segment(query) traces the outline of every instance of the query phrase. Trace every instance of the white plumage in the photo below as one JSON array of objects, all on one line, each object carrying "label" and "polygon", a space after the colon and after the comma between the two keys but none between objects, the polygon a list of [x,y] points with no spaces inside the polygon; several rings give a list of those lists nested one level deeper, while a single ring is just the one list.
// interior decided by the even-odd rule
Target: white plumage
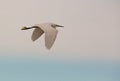
[{"label": "white plumage", "polygon": [[57,27],[64,27],[53,23],[44,23],[42,24],[36,24],[35,26],[29,27],[23,27],[22,30],[25,30],[35,28],[34,30],[31,38],[33,42],[34,41],[37,40],[44,32],[45,34],[45,45],[47,49],[50,49],[53,45],[57,35],[58,31],[56,28]]}]

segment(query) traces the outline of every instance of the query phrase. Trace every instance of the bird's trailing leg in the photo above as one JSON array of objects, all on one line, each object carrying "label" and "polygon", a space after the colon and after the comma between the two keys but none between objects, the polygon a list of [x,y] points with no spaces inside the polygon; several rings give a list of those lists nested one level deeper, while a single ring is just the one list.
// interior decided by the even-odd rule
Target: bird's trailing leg
[{"label": "bird's trailing leg", "polygon": [[27,27],[25,26],[20,30],[25,30],[35,28],[40,28],[37,26]]}]

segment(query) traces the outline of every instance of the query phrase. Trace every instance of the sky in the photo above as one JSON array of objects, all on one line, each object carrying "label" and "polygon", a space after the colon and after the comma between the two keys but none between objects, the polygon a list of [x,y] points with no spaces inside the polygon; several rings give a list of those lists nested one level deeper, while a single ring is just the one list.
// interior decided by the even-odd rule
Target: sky
[{"label": "sky", "polygon": [[[30,69],[34,72],[33,74],[39,75],[39,72],[42,71],[42,70],[38,71],[38,72],[33,69],[40,70],[36,67],[44,66],[41,69],[46,72],[47,72],[46,68],[44,70],[44,67],[48,67],[54,68],[55,65],[57,68],[56,71],[57,71],[59,76],[59,70],[65,71],[69,71],[73,70],[71,73],[75,74],[77,78],[75,80],[75,76],[69,74],[69,72],[68,72],[61,74],[63,79],[57,78],[59,79],[40,79],[37,75],[35,81],[41,81],[39,80],[48,81],[64,81],[64,76],[68,74],[67,78],[73,76],[73,80],[71,80],[72,81],[81,81],[79,80],[87,81],[89,81],[85,79],[81,79],[76,75],[80,75],[85,72],[80,73],[81,69],[81,63],[89,64],[89,60],[91,62],[90,64],[95,61],[99,63],[100,62],[100,66],[105,66],[103,65],[105,64],[101,65],[101,64],[105,62],[110,63],[113,63],[113,66],[111,65],[111,67],[115,67],[107,71],[103,67],[103,73],[104,71],[113,73],[110,70],[114,70],[115,71],[113,75],[113,77],[117,75],[117,74],[116,70],[120,69],[119,67],[118,69],[119,64],[114,65],[114,63],[119,63],[120,59],[120,21],[120,1],[118,0],[9,0],[11,1],[5,0],[0,0],[0,56],[0,66],[4,66],[0,68],[4,75],[0,74],[3,77],[9,77],[13,70],[13,75],[10,76],[15,78],[17,78],[13,80],[13,78],[9,78],[9,80],[3,78],[1,79],[0,80],[5,81],[22,81],[34,81],[35,75],[33,79],[27,79],[29,78],[27,77],[32,77],[34,75],[28,75],[30,70],[25,69],[20,69],[20,68],[25,66],[27,68],[30,66],[34,66]],[[36,41],[34,42],[31,41],[31,37],[33,30],[24,31],[20,31],[23,26],[32,26],[36,24],[42,23],[46,23],[47,22],[51,22],[62,25],[65,27],[63,28],[57,28],[59,32],[58,33],[57,38],[51,50],[47,50],[45,47],[44,42],[44,35]],[[21,79],[14,76],[15,75],[19,75],[20,71],[21,72],[20,76],[24,73],[27,78],[21,78]],[[63,63],[71,64],[71,67],[67,70],[66,68],[70,66]],[[89,71],[96,71],[93,69],[89,69]],[[52,75],[55,75],[55,70],[54,70]],[[86,67],[91,67],[91,65],[87,65],[89,66],[83,66]],[[80,67],[78,69],[74,70],[74,69],[78,67]],[[66,78],[66,81],[70,81],[70,80]],[[98,77],[95,81],[99,81]],[[105,68],[106,68],[110,67],[106,65]],[[49,70],[48,74],[52,72],[50,71]],[[115,80],[107,80],[110,81],[115,81]],[[46,64],[51,64],[51,66],[50,66]],[[90,76],[94,76],[96,74],[94,74]],[[57,65],[61,66],[57,67]],[[87,72],[84,74],[88,74]],[[93,79],[90,80],[94,81]],[[76,65],[73,64],[76,63]],[[93,65],[96,66],[96,64]],[[117,73],[120,74],[120,72]],[[48,77],[48,75],[45,76]],[[88,75],[85,76],[88,77]],[[104,81],[104,79],[101,80]],[[6,69],[4,68],[7,67]],[[99,71],[101,70],[96,70]]]},{"label": "sky", "polygon": [[0,80],[3,81],[119,81],[120,79],[119,74],[120,76],[120,65],[117,63],[98,62],[76,62],[72,63],[53,61],[40,60],[30,59],[21,59],[8,60],[3,59],[5,60],[0,60]]},{"label": "sky", "polygon": [[[2,52],[1,53],[11,52],[15,54],[15,52],[22,53],[26,52],[31,53],[39,54],[37,55],[32,55],[38,57],[42,55],[38,53],[47,54],[56,54],[58,55],[54,58],[75,59],[82,59],[80,58],[89,59],[95,59],[93,58],[102,59],[110,59],[114,60],[120,58],[120,34],[119,30],[120,22],[119,24],[120,18],[120,9],[119,0],[91,0],[93,1],[85,0],[70,0],[72,1],[64,0],[50,0],[52,1],[44,0],[20,0],[22,1],[14,0],[10,1],[2,0],[0,2],[1,13],[0,14],[1,28],[0,32],[1,32],[0,36],[1,38],[0,47]],[[64,25],[64,28],[58,28],[59,32],[57,38],[54,45],[50,51],[46,50],[44,44],[44,36],[43,36],[38,40],[33,43],[31,40],[31,35],[33,30],[25,31],[21,31],[20,29],[24,26],[32,26],[35,24],[43,23],[45,22],[49,22],[58,23],[56,24]],[[24,56],[28,56],[30,55],[26,55]]]}]

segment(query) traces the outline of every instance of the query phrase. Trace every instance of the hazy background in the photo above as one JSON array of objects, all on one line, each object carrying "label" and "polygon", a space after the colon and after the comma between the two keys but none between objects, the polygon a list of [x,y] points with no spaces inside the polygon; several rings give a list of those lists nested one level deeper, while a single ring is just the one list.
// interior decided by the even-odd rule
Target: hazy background
[{"label": "hazy background", "polygon": [[[73,77],[72,81],[81,81],[79,80],[88,81],[98,81],[99,79],[101,75],[105,74],[104,72],[108,73],[108,77],[101,79],[103,81],[119,81],[118,78],[120,74],[117,70],[119,69],[120,55],[120,0],[0,0],[0,57],[0,70],[2,71],[0,74],[3,77],[14,77],[8,79],[2,78],[1,81],[38,81],[71,81],[67,78]],[[51,50],[46,50],[44,44],[44,36],[34,42],[31,41],[31,35],[33,30],[21,31],[22,26],[31,26],[35,24],[43,23],[45,22],[51,22],[65,26],[62,28],[58,28],[59,32],[56,40]],[[87,67],[91,67],[93,62],[97,62],[94,65],[98,64],[98,66],[104,67],[103,72],[99,76],[99,72],[95,74],[89,74],[94,78],[95,75],[99,77],[98,79],[93,80],[92,78],[87,80],[85,78],[90,76],[88,75],[83,75],[84,74],[93,73],[91,71],[101,71],[100,69],[94,70],[93,67],[88,71],[84,73],[80,66]],[[58,77],[55,79],[49,78],[47,79],[48,76],[52,75],[56,77],[58,72],[59,76],[63,75],[65,77]],[[46,77],[40,80],[39,73],[45,73],[40,70],[47,72],[49,72],[42,76]],[[57,68],[54,71],[50,69],[46,70],[45,67],[50,67],[54,69]],[[79,78],[81,74],[85,77],[83,79]],[[109,77],[113,77],[113,80],[105,80],[110,78]],[[111,64],[110,66],[115,68],[109,68],[109,62]],[[28,78],[34,76],[33,80]],[[80,63],[88,65],[86,66],[80,65],[82,64]],[[27,70],[28,67],[31,67],[31,69]],[[63,72],[63,74],[59,75],[60,72]],[[70,69],[68,65],[66,65],[70,63]],[[25,76],[19,77],[20,75],[24,75]],[[106,71],[108,67],[110,70]],[[77,65],[71,65],[75,63]],[[25,70],[25,64],[27,68]],[[72,73],[74,75],[68,75]],[[104,61],[106,64],[104,66]],[[111,72],[112,70],[115,72]],[[65,73],[65,71],[69,71]],[[31,75],[29,75],[31,71]],[[33,74],[32,76],[32,72],[34,72]],[[26,79],[24,78],[22,77],[26,77]],[[47,65],[50,64],[51,66]],[[110,73],[112,74],[109,76]],[[23,69],[20,68],[23,67]],[[90,65],[89,63],[90,60]],[[83,69],[86,70],[88,69]],[[100,65],[99,64],[100,61]]]},{"label": "hazy background", "polygon": [[[11,56],[10,52],[14,53],[15,55],[19,53],[25,56],[26,56],[26,52],[32,53],[32,55],[39,57],[42,55],[46,54],[45,59],[49,55],[54,53],[55,54],[55,58],[72,58],[76,59],[87,58],[91,58],[112,59],[119,59],[120,57],[120,26],[120,1],[118,0],[69,0],[71,1],[65,0],[13,0],[9,1],[5,0],[1,0],[0,3],[0,18],[1,24],[0,22],[1,27],[0,32],[0,45],[1,55],[6,53],[7,51]],[[40,38],[40,39],[33,43],[31,40],[31,35],[33,30],[26,31],[22,31],[20,30],[22,26],[31,26],[35,24],[41,23],[45,23],[43,22],[52,22],[66,26],[63,28],[59,28],[59,33],[57,37],[57,39],[53,47],[50,51],[47,51],[44,46],[44,36]],[[35,54],[38,53],[37,55]]]}]

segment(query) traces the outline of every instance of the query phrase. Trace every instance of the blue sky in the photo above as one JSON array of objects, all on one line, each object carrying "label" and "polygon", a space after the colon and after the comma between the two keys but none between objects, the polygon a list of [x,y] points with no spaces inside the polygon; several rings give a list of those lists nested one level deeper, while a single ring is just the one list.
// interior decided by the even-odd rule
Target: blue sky
[{"label": "blue sky", "polygon": [[11,58],[6,58],[8,59],[1,59],[0,62],[0,80],[3,81],[82,81],[80,80],[85,81],[118,81],[120,80],[119,76],[120,74],[120,70],[119,72],[120,65],[119,63],[111,62],[106,62],[98,61],[100,62],[90,61],[82,61],[78,62],[74,61],[64,62],[56,60],[45,60],[26,58],[12,58],[12,61]]}]

